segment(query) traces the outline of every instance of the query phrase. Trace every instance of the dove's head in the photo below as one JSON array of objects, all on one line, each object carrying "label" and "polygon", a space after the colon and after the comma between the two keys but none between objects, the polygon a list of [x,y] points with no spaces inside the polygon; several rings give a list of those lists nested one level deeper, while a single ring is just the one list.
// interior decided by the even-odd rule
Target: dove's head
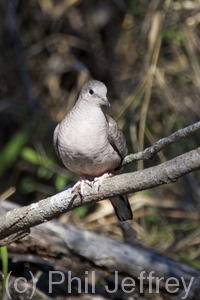
[{"label": "dove's head", "polygon": [[111,107],[111,106],[107,98],[107,89],[104,83],[101,82],[96,80],[90,80],[84,84],[81,90],[80,97],[81,101],[87,102],[89,105],[102,106],[106,106]]}]

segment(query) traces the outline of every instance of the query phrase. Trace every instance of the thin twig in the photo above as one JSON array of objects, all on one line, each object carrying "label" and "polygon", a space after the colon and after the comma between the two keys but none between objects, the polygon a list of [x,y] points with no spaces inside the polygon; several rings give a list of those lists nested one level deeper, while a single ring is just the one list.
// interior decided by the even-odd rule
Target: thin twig
[{"label": "thin twig", "polygon": [[200,121],[196,123],[184,128],[179,130],[171,135],[165,138],[160,139],[154,146],[147,148],[143,151],[133,154],[127,155],[124,159],[122,165],[128,164],[139,160],[145,160],[152,159],[156,154],[167,146],[168,146],[184,138],[194,132],[200,129]]}]

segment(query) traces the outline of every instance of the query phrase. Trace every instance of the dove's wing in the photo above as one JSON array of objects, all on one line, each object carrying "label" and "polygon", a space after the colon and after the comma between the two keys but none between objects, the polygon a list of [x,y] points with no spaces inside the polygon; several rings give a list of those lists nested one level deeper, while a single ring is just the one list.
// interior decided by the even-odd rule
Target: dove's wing
[{"label": "dove's wing", "polygon": [[54,131],[53,140],[54,148],[56,152],[56,153],[58,156],[59,158],[60,156],[58,148],[58,136],[59,128],[59,124],[58,124],[55,129]]},{"label": "dove's wing", "polygon": [[[108,134],[108,139],[110,143],[114,149],[120,157],[122,162],[123,158],[127,155],[128,152],[126,144],[126,141],[123,134],[121,130],[118,126],[117,124],[110,116],[106,115],[107,120],[109,125]],[[132,211],[128,200],[127,195],[119,195],[121,196],[114,197],[110,199],[111,202],[114,208],[115,212],[117,216],[120,221],[124,221],[133,218]]]},{"label": "dove's wing", "polygon": [[128,152],[126,144],[126,141],[123,134],[121,130],[118,126],[117,124],[110,116],[106,115],[107,120],[109,125],[108,132],[108,139],[110,143],[114,149],[118,154],[120,157],[122,161],[125,156],[126,156]]}]

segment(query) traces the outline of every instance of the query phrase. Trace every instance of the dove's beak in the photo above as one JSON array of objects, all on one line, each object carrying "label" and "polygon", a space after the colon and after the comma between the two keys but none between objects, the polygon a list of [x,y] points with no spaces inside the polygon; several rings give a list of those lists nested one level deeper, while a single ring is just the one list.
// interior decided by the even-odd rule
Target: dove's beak
[{"label": "dove's beak", "polygon": [[107,98],[103,99],[105,100],[105,103],[107,107],[111,108],[111,105]]}]

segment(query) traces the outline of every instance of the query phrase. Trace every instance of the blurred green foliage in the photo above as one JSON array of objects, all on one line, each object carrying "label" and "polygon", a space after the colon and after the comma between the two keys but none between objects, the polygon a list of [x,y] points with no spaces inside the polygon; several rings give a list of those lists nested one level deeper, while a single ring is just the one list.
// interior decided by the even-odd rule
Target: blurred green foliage
[{"label": "blurred green foliage", "polygon": [[6,281],[8,274],[8,255],[7,248],[8,247],[5,246],[1,247],[1,251],[2,267],[3,280],[2,283],[2,296],[1,298],[2,300],[6,291]]},{"label": "blurred green foliage", "polygon": [[170,29],[166,29],[168,30],[163,30],[162,33],[162,37],[164,41],[166,40],[171,41],[169,40],[174,41],[180,46],[184,46],[185,40],[185,38],[183,32],[179,31],[177,31]]},{"label": "blurred green foliage", "polygon": [[0,176],[2,176],[7,169],[12,165],[20,154],[21,152],[22,147],[28,142],[29,138],[29,132],[26,127],[24,127],[21,129],[16,133],[13,136],[3,149],[1,154],[0,155],[0,162],[1,160],[0,169]]},{"label": "blurred green foliage", "polygon": [[181,253],[180,255],[181,261],[194,267],[200,269],[200,264],[199,260],[193,259],[191,259],[189,255],[185,253]]}]

